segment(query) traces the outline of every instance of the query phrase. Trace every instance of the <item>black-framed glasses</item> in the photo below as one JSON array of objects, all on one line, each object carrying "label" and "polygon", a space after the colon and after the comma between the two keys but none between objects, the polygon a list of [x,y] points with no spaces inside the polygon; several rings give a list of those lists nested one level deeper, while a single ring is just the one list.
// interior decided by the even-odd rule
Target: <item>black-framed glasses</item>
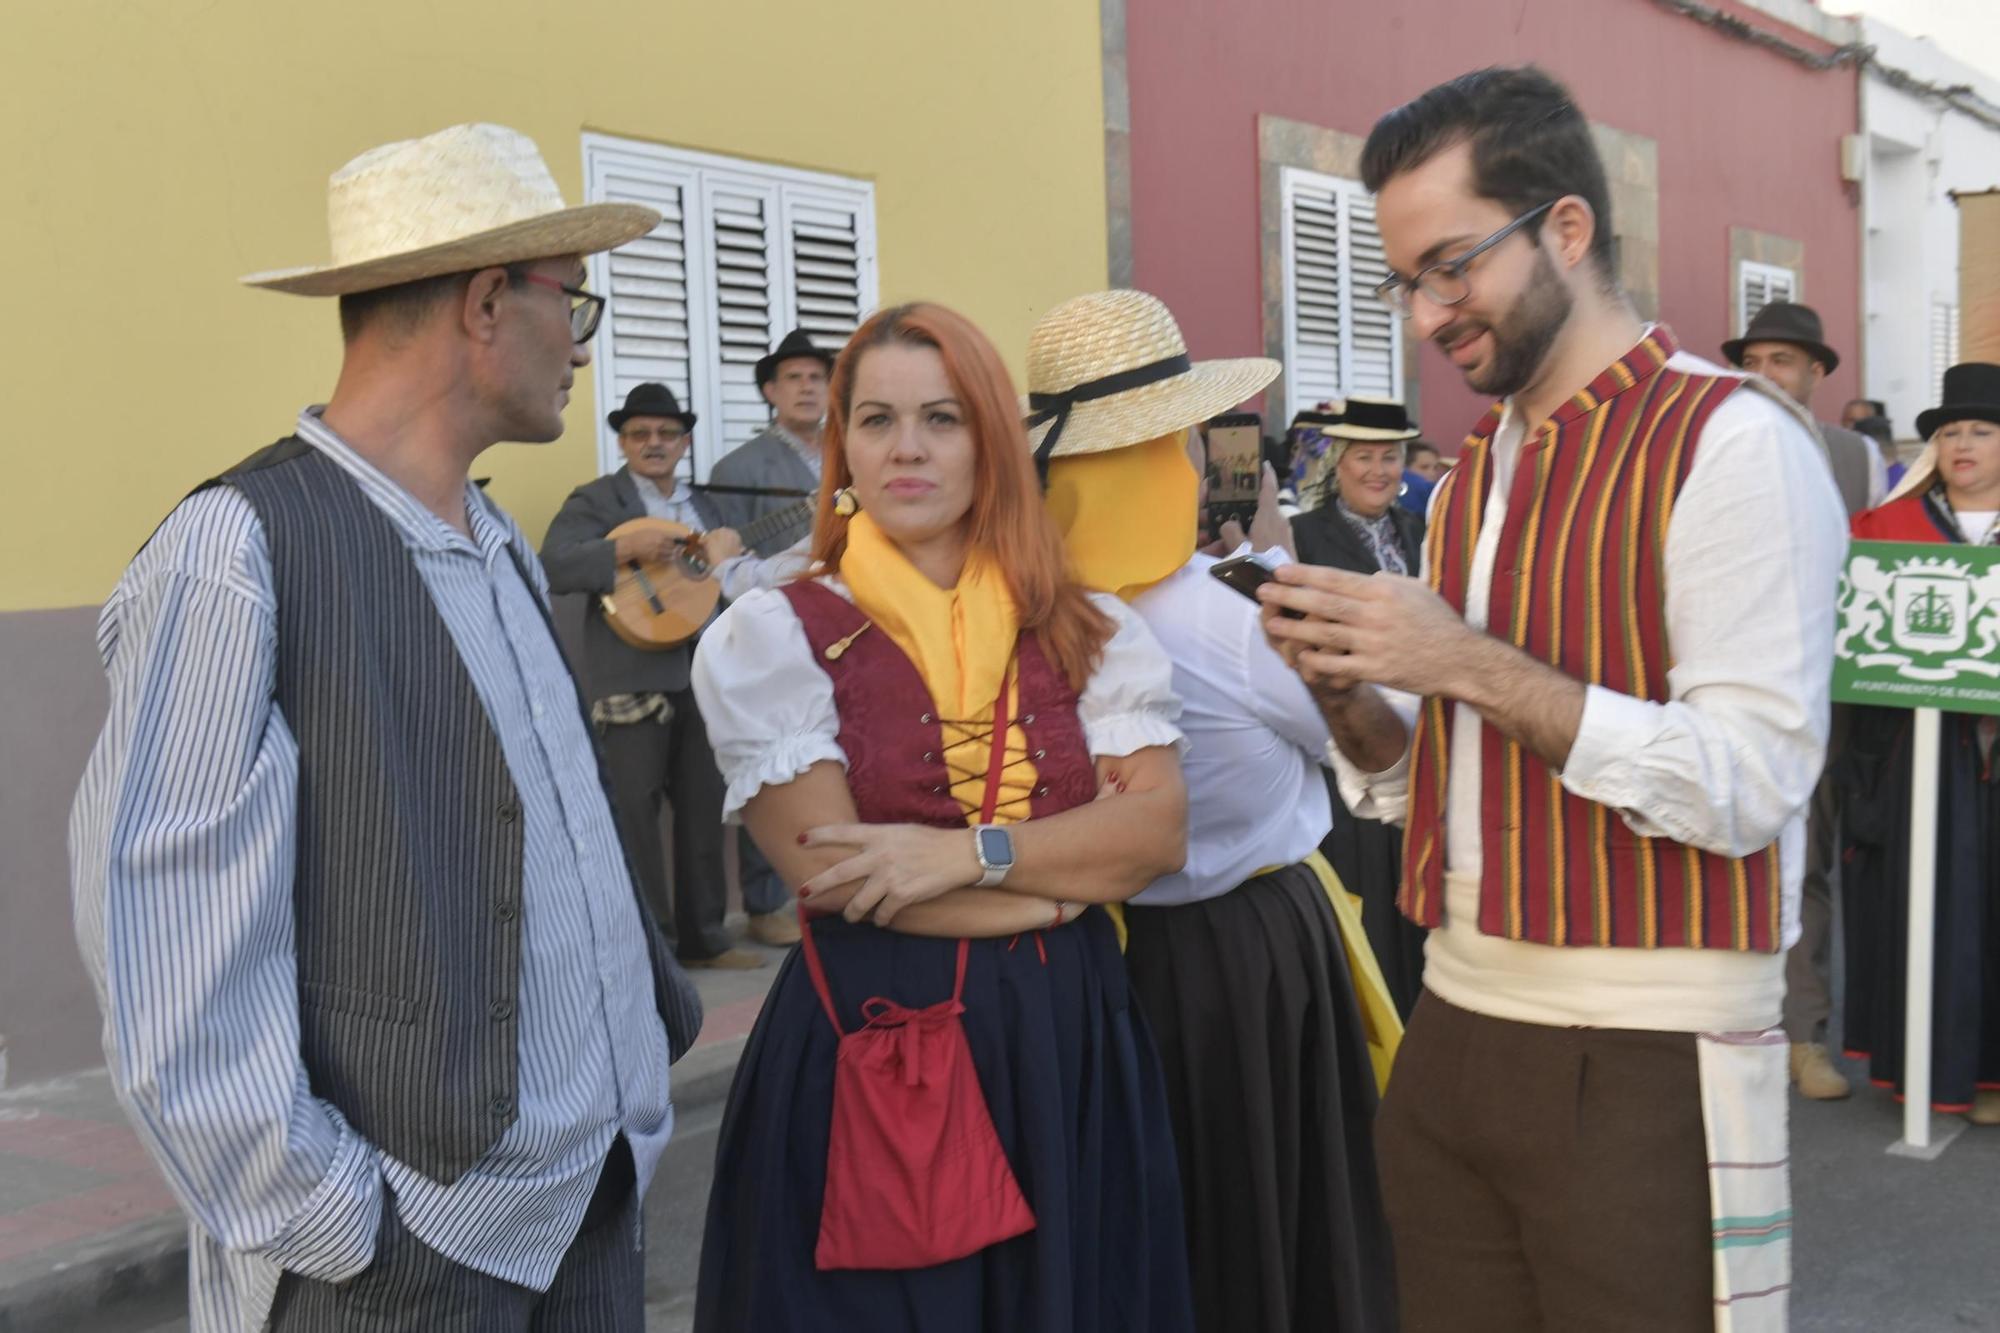
[{"label": "black-framed glasses", "polygon": [[588,292],[549,276],[533,272],[525,272],[520,275],[528,282],[558,290],[571,298],[570,329],[574,343],[583,344],[591,340],[598,328],[607,302],[604,296]]},{"label": "black-framed glasses", "polygon": [[1552,209],[1559,200],[1552,200],[1522,214],[1455,258],[1430,265],[1408,279],[1394,275],[1374,288],[1376,297],[1407,318],[1411,313],[1412,294],[1419,291],[1437,305],[1448,307],[1460,304],[1470,296],[1472,290],[1465,272],[1473,260]]}]

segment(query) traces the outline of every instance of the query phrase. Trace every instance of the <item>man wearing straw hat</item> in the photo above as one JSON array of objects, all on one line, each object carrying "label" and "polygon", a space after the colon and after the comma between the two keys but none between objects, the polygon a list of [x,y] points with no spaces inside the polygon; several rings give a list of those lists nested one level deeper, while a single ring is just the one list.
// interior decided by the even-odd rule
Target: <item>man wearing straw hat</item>
[{"label": "man wearing straw hat", "polygon": [[1203,1330],[1380,1330],[1394,1326],[1393,1276],[1372,1145],[1374,1101],[1402,1030],[1350,900],[1317,849],[1333,818],[1322,766],[1329,734],[1312,696],[1259,632],[1257,605],[1210,575],[1217,560],[1194,551],[1201,467],[1191,428],[1266,388],[1281,368],[1265,357],[1193,363],[1170,311],[1151,294],[1127,290],[1081,295],[1050,310],[1033,329],[1028,350],[1030,437],[1047,477],[1047,500],[1078,582],[1125,598],[1153,631],[1171,661],[1188,747],[1182,761],[1189,792],[1187,865],[1146,887],[1126,905],[1131,982],[1157,1038],[1188,1206],[1187,1239],[1197,1324]]},{"label": "man wearing straw hat", "polygon": [[1377,122],[1363,156],[1391,275],[1379,291],[1481,391],[1499,396],[1432,499],[1423,579],[1288,566],[1266,587],[1266,627],[1308,674],[1327,713],[1357,811],[1406,822],[1401,909],[1430,930],[1423,986],[1378,1123],[1378,1149],[1407,1328],[1777,1331],[1786,1327],[1790,1264],[1784,949],[1797,939],[1804,807],[1823,763],[1842,512],[1808,418],[1763,381],[1686,355],[1665,326],[1642,322],[1618,283],[1609,188],[1585,116],[1555,80],[1529,68],[1478,70],[1430,90]]},{"label": "man wearing straw hat", "polygon": [[667,1067],[695,1038],[701,1006],[636,896],[578,694],[552,632],[542,571],[518,527],[467,479],[471,462],[497,441],[551,442],[603,305],[582,289],[582,256],[645,234],[658,217],[635,205],[566,206],[531,140],[496,125],[466,125],[363,153],[329,180],[332,264],[246,278],[266,290],[339,298],[346,354],[330,401],[302,411],[291,434],[200,487],[170,514],[124,574],[99,623],[111,708],[72,813],[71,848],[79,939],[106,1014],[106,1056],[117,1092],[189,1216],[191,1327],[204,1330],[633,1330],[643,1325],[638,1206],[672,1126]]}]

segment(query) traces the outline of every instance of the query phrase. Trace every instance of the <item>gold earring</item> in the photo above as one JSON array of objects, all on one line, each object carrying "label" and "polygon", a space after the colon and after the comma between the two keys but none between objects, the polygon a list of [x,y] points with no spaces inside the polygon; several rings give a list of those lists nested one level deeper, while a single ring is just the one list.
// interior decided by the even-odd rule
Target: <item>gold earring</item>
[{"label": "gold earring", "polygon": [[859,505],[850,487],[840,487],[834,494],[832,508],[837,515],[844,518],[850,518],[858,511]]}]

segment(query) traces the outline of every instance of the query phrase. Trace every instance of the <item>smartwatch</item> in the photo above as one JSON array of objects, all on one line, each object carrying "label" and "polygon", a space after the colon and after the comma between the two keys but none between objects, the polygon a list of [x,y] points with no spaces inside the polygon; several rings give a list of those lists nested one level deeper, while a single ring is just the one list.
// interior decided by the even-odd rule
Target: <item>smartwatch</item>
[{"label": "smartwatch", "polygon": [[991,887],[1001,883],[1014,865],[1015,857],[1010,830],[1004,827],[987,824],[973,828],[975,852],[983,872],[976,885],[980,887]]}]

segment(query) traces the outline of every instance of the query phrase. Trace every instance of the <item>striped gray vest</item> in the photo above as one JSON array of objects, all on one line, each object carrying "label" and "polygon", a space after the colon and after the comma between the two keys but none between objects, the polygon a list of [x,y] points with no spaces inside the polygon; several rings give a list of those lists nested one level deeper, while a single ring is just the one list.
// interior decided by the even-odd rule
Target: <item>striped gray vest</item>
[{"label": "striped gray vest", "polygon": [[[436,605],[393,525],[334,462],[293,436],[257,453],[210,483],[236,488],[255,509],[267,536],[278,604],[275,700],[298,744],[300,770],[293,897],[302,1057],[315,1095],[336,1106],[366,1140],[426,1176],[448,1185],[475,1164],[516,1117],[524,832],[521,805],[496,734]],[[656,994],[674,1059],[691,1045],[700,1022],[700,1002],[641,904]]]}]

